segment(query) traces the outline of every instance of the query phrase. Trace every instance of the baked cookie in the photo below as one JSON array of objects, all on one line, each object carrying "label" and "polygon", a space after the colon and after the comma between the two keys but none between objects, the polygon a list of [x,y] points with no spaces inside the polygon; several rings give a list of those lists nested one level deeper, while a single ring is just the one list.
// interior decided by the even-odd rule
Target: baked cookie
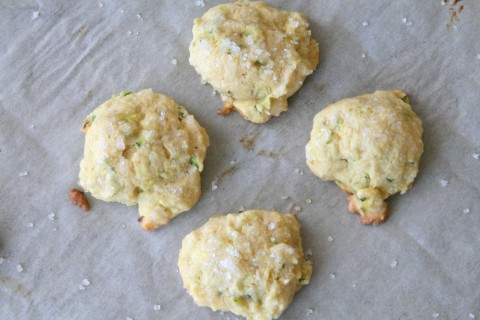
[{"label": "baked cookie", "polygon": [[305,260],[301,242],[300,226],[294,215],[262,210],[251,210],[238,214],[231,214],[213,217],[201,227],[187,235],[183,240],[178,263],[179,269],[184,285],[198,306],[207,306],[214,310],[230,311],[251,320],[262,320],[278,318],[290,303],[294,295],[303,286],[309,283],[312,271],[311,263]]},{"label": "baked cookie", "polygon": [[273,8],[262,2],[239,1],[220,5],[209,9],[202,17],[194,20],[193,39],[190,45],[190,63],[202,77],[202,81],[210,83],[221,95],[225,108],[218,113],[225,114],[232,109],[239,111],[247,120],[257,123],[262,123],[288,109],[287,98],[294,94],[301,86],[305,78],[315,70],[319,60],[318,44],[312,39],[307,18],[300,13],[285,11]]},{"label": "baked cookie", "polygon": [[193,207],[201,195],[200,182],[200,173],[203,169],[203,163],[209,143],[208,134],[187,111],[170,97],[153,92],[149,89],[136,93],[124,92],[113,97],[95,109],[84,121],[83,130],[86,134],[84,153],[84,157],[80,164],[80,185],[96,198],[107,201],[119,202],[129,205],[138,204],[141,224],[144,229],[151,230],[168,223],[173,217]]},{"label": "baked cookie", "polygon": [[420,158],[423,152],[422,129],[421,121],[413,111],[409,104],[407,95],[401,91],[378,91],[372,94],[367,94],[353,98],[344,99],[330,105],[315,116],[310,140],[306,146],[307,164],[315,175],[325,180],[333,180],[343,190],[353,194],[348,197],[350,210],[361,215],[361,224],[375,224],[384,222],[388,216],[388,209],[385,200],[391,195],[399,192],[403,194],[410,188],[418,172]]}]

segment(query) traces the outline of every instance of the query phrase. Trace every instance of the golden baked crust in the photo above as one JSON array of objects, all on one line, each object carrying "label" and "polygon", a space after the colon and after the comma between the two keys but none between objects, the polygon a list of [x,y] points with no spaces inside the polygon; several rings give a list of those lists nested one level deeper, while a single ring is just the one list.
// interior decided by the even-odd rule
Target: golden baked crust
[{"label": "golden baked crust", "polygon": [[229,311],[252,320],[262,320],[278,318],[291,302],[295,293],[303,286],[309,283],[312,271],[311,263],[305,260],[300,237],[300,225],[293,214],[280,214],[274,211],[258,210],[251,210],[238,214],[231,214],[213,217],[201,227],[187,235],[183,240],[178,262],[179,270],[185,287],[197,305],[209,307],[215,311],[220,310]]},{"label": "golden baked crust", "polygon": [[388,217],[388,208],[385,199],[398,192],[403,193],[410,189],[417,174],[420,158],[423,152],[422,129],[421,121],[413,111],[404,91],[378,91],[374,93],[341,100],[327,107],[315,116],[310,140],[306,146],[307,164],[313,173],[322,179],[335,181],[342,190],[354,194],[349,199],[349,210],[362,216],[362,224],[376,224],[384,222]]},{"label": "golden baked crust", "polygon": [[80,165],[80,185],[98,199],[124,203],[128,205],[138,204],[141,224],[144,229],[151,230],[167,223],[175,216],[193,207],[200,195],[200,173],[203,169],[203,162],[209,142],[207,133],[190,114],[170,97],[153,92],[149,89],[136,93],[124,92],[111,98],[93,111],[84,122],[83,129],[86,133],[84,157]]},{"label": "golden baked crust", "polygon": [[294,12],[283,11],[269,6],[262,2],[239,1],[220,5],[210,9],[200,18],[194,20],[193,39],[190,45],[190,63],[201,76],[203,81],[210,83],[221,95],[224,105],[224,114],[233,107],[248,120],[257,123],[267,122],[272,116],[277,116],[288,108],[287,98],[294,94],[301,86],[307,75],[311,74],[318,64],[319,56],[317,43],[311,39],[307,19],[304,15]]}]

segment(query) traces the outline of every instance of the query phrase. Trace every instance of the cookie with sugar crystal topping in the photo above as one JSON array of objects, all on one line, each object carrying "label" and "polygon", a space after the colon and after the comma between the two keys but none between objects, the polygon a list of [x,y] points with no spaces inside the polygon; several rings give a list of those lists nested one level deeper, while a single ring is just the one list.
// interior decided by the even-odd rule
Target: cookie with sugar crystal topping
[{"label": "cookie with sugar crystal topping", "polygon": [[343,99],[328,106],[315,116],[310,140],[306,146],[307,164],[314,174],[324,180],[332,180],[343,190],[350,193],[348,210],[361,215],[361,224],[376,224],[384,222],[388,217],[388,209],[385,200],[391,195],[398,193],[402,194],[411,188],[418,171],[420,158],[424,149],[422,138],[423,128],[420,120],[410,106],[407,95],[402,91],[389,90],[391,91],[379,91],[352,98]]},{"label": "cookie with sugar crystal topping", "polygon": [[273,8],[262,2],[238,1],[233,3],[221,4],[210,9],[200,18],[194,19],[193,36],[190,46],[190,63],[202,77],[202,81],[207,82],[220,93],[225,107],[218,113],[225,114],[234,109],[243,115],[245,119],[257,123],[262,123],[288,109],[287,98],[293,95],[302,86],[304,79],[315,70],[319,60],[318,44],[311,37],[307,17],[299,13]]},{"label": "cookie with sugar crystal topping", "polygon": [[178,214],[191,209],[198,200],[201,194],[200,179],[209,139],[206,132],[186,109],[171,98],[148,89],[136,93],[126,92],[114,96],[91,112],[84,121],[85,142],[84,157],[80,164],[80,185],[94,197],[106,201],[119,202],[129,205],[138,205],[141,225],[145,230],[152,230],[167,223]]},{"label": "cookie with sugar crystal topping", "polygon": [[312,272],[312,264],[305,260],[301,240],[299,223],[294,215],[264,210],[250,210],[242,213],[215,216],[202,226],[189,234],[183,239],[178,261],[179,271],[185,287],[197,305],[209,307],[214,310],[230,311],[251,320],[277,319],[288,306],[296,293],[309,282]]}]

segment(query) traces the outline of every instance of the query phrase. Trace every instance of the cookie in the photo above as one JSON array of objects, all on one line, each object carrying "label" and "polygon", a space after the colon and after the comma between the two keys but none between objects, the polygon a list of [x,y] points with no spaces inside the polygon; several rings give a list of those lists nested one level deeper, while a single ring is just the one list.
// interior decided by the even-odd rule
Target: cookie
[{"label": "cookie", "polygon": [[148,89],[136,93],[124,92],[111,98],[88,115],[84,122],[83,130],[86,134],[85,140],[84,157],[80,164],[80,185],[94,197],[106,201],[119,202],[129,205],[138,204],[141,224],[144,229],[151,230],[168,223],[171,219],[180,213],[191,209],[200,197],[200,175],[209,142],[208,134],[191,115],[171,98]]},{"label": "cookie", "polygon": [[178,267],[185,287],[197,305],[209,307],[214,310],[230,311],[251,320],[277,319],[291,302],[296,292],[309,282],[312,271],[311,263],[305,260],[301,242],[300,226],[294,215],[262,210],[251,210],[238,214],[215,216],[202,226],[184,237],[179,255]]},{"label": "cookie", "polygon": [[385,199],[396,193],[404,194],[411,187],[418,172],[419,162],[424,149],[422,138],[423,131],[421,121],[410,106],[407,95],[401,91],[377,91],[377,92],[339,101],[330,105],[315,116],[310,140],[306,146],[307,164],[313,173],[321,179],[334,181],[343,190],[353,194],[348,197],[350,211],[360,214],[362,224],[376,224],[384,222],[388,217],[388,208]]},{"label": "cookie", "polygon": [[305,78],[315,70],[319,60],[318,44],[312,39],[307,18],[302,14],[273,8],[262,2],[238,1],[236,2],[219,5],[210,9],[200,18],[194,19],[193,36],[190,46],[190,63],[202,77],[202,81],[210,83],[221,95],[225,108],[218,113],[225,114],[234,109],[241,113],[245,119],[255,123],[262,123],[288,109],[287,98],[294,94],[302,85]]}]

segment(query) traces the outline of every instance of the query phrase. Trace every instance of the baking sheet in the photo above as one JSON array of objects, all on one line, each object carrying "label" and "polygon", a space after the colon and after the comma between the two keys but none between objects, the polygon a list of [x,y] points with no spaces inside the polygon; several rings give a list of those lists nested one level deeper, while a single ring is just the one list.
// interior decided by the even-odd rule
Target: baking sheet
[{"label": "baking sheet", "polygon": [[[0,4],[0,220],[0,319],[236,319],[235,315],[197,307],[183,288],[176,264],[182,237],[215,215],[255,207],[299,214],[305,248],[313,251],[314,273],[310,284],[298,293],[281,319],[480,319],[480,161],[473,156],[480,153],[480,37],[480,1],[469,1],[442,5],[441,1],[267,1],[276,7],[308,13],[313,36],[320,45],[320,66],[290,101],[289,111],[263,125],[248,123],[235,113],[223,118],[215,113],[221,106],[219,95],[213,96],[211,86],[200,84],[200,78],[187,62],[193,19],[221,1],[161,1],[6,1]],[[193,113],[212,139],[202,176],[203,197],[194,208],[153,233],[141,230],[137,222],[137,208],[91,200],[92,210],[87,214],[70,204],[67,191],[76,186],[84,139],[80,129],[82,120],[92,109],[122,90],[136,91],[146,87],[171,96]],[[346,196],[333,183],[323,182],[311,175],[305,163],[304,147],[309,138],[313,116],[332,101],[381,89],[405,89],[414,109],[423,120],[425,151],[414,187],[409,193],[389,199],[391,217],[383,226],[360,226],[358,217],[347,212]],[[459,20],[451,24],[453,11]],[[212,191],[212,181],[219,187]]]}]

